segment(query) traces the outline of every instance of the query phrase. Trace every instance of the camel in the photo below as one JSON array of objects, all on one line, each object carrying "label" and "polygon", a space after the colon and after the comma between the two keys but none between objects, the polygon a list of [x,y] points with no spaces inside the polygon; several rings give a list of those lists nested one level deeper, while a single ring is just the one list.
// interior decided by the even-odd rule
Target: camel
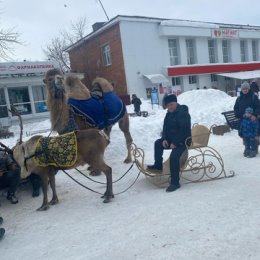
[{"label": "camel", "polygon": [[[58,69],[52,69],[47,72],[44,80],[47,90],[47,105],[50,115],[52,130],[61,133],[68,132],[75,129],[83,129],[96,128],[103,129],[109,137],[109,135],[113,124],[118,121],[120,130],[124,133],[127,149],[128,151],[127,156],[124,162],[129,164],[132,160],[131,155],[131,145],[133,140],[129,130],[129,117],[121,100],[124,110],[121,118],[119,118],[113,121],[109,121],[107,125],[102,123],[98,125],[96,125],[88,121],[85,116],[81,115],[77,109],[75,110],[74,103],[69,103],[78,101],[83,102],[84,100],[89,101],[95,96],[95,103],[103,94],[112,93],[113,91],[113,85],[104,78],[96,78],[93,82],[93,88],[91,92],[89,90],[81,81],[78,77],[71,74],[64,79],[62,72]],[[91,108],[94,117],[99,115],[100,108],[96,110]],[[110,106],[111,102],[108,105],[107,110],[112,110]],[[100,111],[103,113],[106,108],[102,107],[103,111]],[[103,97],[101,97],[101,102],[103,101]]]},{"label": "camel", "polygon": [[[109,142],[108,137],[103,133],[105,132],[95,129],[86,129],[88,130],[75,131],[75,139],[77,140],[76,151],[77,155],[73,161],[72,164],[64,167],[50,165],[40,165],[36,160],[40,153],[37,154],[37,144],[42,137],[41,135],[33,136],[26,142],[19,141],[13,149],[13,156],[15,160],[21,168],[21,174],[25,175],[20,177],[24,178],[27,175],[33,172],[41,176],[43,189],[43,201],[41,207],[36,209],[40,211],[47,210],[49,206],[58,203],[58,198],[55,186],[55,173],[61,169],[71,169],[81,165],[90,164],[96,169],[103,172],[106,176],[107,183],[105,192],[102,198],[104,198],[104,203],[109,202],[114,197],[112,189],[112,169],[104,161],[104,151]],[[47,190],[49,180],[52,191],[52,199],[48,203]],[[61,156],[58,152],[53,158],[54,161]],[[46,155],[50,157],[50,150],[47,150]],[[54,137],[45,138],[49,142],[51,138],[56,138]],[[54,141],[56,147],[57,141]],[[58,147],[59,150],[63,148]]]}]

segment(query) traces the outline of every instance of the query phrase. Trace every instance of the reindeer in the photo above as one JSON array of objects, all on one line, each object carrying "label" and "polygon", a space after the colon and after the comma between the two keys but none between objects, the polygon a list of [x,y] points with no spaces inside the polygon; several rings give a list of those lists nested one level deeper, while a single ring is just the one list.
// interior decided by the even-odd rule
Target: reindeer
[{"label": "reindeer", "polygon": [[[43,201],[41,207],[37,209],[40,211],[47,210],[49,206],[58,203],[58,198],[55,186],[55,173],[61,169],[68,170],[82,165],[89,164],[93,166],[93,168],[103,172],[106,176],[107,185],[106,186],[106,190],[102,198],[104,198],[104,203],[110,202],[111,198],[114,198],[112,186],[112,168],[107,165],[104,161],[104,154],[106,146],[109,144],[109,140],[107,136],[104,132],[97,129],[89,129],[74,132],[77,140],[77,156],[72,165],[64,167],[48,165],[46,166],[39,166],[33,158],[40,155],[36,153],[37,143],[43,136],[39,135],[31,137],[30,139],[24,142],[22,140],[22,123],[21,116],[15,111],[11,111],[19,116],[21,130],[20,139],[12,150],[13,156],[14,159],[21,168],[21,177],[25,178],[33,172],[41,176],[43,189]],[[50,202],[48,202],[47,192],[48,182],[49,180],[52,191],[52,198]],[[42,152],[49,156],[49,151],[43,150]],[[52,137],[48,137],[46,141],[50,141]],[[59,155],[52,159],[55,161]]]},{"label": "reindeer", "polygon": [[[71,169],[77,167],[81,165],[89,164],[93,166],[93,168],[102,171],[106,176],[107,183],[105,192],[102,198],[104,198],[104,203],[109,202],[114,196],[112,190],[112,169],[104,161],[104,153],[105,149],[109,142],[106,136],[96,129],[87,129],[89,130],[76,131],[75,133],[77,141],[77,153],[78,155],[75,163],[68,167],[60,168],[62,167],[47,166],[43,167],[36,164],[34,159],[36,148],[37,143],[42,136],[38,135],[32,137],[27,141],[19,143],[13,148],[13,156],[15,160],[21,168],[22,175],[25,173],[29,174],[33,172],[41,176],[42,180],[43,192],[43,201],[41,206],[38,210],[40,211],[48,209],[49,205],[53,205],[58,203],[58,199],[55,186],[55,174],[58,170],[62,169],[66,170]],[[50,184],[53,194],[51,201],[48,204],[47,189],[49,179]]]}]

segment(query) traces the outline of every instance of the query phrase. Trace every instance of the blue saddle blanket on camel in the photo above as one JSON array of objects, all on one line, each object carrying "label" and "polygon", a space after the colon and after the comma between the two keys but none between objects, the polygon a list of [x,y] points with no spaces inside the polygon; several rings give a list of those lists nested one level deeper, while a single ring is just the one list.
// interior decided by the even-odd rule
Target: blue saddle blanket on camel
[{"label": "blue saddle blanket on camel", "polygon": [[72,106],[75,112],[85,117],[88,123],[92,126],[97,128],[102,129],[114,124],[120,120],[124,115],[126,111],[126,107],[120,98],[112,91],[111,92],[103,93],[103,97],[99,99],[92,97],[86,100],[78,100],[70,98],[68,100],[68,104]]}]

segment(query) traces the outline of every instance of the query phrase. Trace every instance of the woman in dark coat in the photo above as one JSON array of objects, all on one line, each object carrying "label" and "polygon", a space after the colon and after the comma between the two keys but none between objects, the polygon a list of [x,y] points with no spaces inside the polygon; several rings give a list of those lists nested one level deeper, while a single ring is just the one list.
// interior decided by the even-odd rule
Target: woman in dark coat
[{"label": "woman in dark coat", "polygon": [[258,98],[252,91],[248,82],[243,82],[243,83],[241,86],[241,90],[240,95],[237,99],[234,106],[234,110],[236,117],[242,120],[245,112],[245,109],[249,107],[253,108],[253,113],[256,117],[257,116],[260,114],[260,103]]}]

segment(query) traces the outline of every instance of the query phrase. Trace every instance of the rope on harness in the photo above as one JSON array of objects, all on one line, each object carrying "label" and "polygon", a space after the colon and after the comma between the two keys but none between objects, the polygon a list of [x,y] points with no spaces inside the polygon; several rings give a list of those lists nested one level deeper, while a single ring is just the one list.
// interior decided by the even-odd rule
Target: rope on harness
[{"label": "rope on harness", "polygon": [[[78,181],[70,175],[65,170],[61,169],[65,174],[75,182],[84,188],[88,190],[98,194],[103,195],[103,194],[88,187],[84,185]],[[120,192],[114,194],[114,195],[118,195],[123,193],[130,189],[136,182],[139,177],[141,173],[141,171],[139,171],[139,172],[133,183],[128,187],[124,190]],[[85,177],[91,180],[91,178],[90,178],[85,175],[80,171],[76,168],[75,169]],[[105,183],[99,182],[97,181],[93,181],[100,184],[107,184]],[[122,177],[117,180],[117,181],[127,174],[125,173]],[[133,167],[131,166],[129,170],[127,172]]]},{"label": "rope on harness", "polygon": [[[106,183],[98,181],[95,180],[87,176],[82,172],[76,168],[74,169],[77,170],[81,175],[90,180],[96,183],[101,184],[106,184]],[[111,183],[115,183],[122,179],[125,175],[126,176],[127,173],[130,172],[130,171],[132,168],[135,162],[132,163],[132,164],[126,172],[120,177],[116,180]]]},{"label": "rope on harness", "polygon": [[123,193],[130,189],[136,182],[139,177],[141,173],[141,172],[140,170],[135,180],[134,181],[129,187],[122,191],[118,193],[117,193],[113,195],[118,195]]},{"label": "rope on harness", "polygon": [[84,185],[68,174],[65,170],[61,169],[65,174],[75,182],[86,189],[93,192],[98,194],[103,195],[103,194],[88,187]]}]

